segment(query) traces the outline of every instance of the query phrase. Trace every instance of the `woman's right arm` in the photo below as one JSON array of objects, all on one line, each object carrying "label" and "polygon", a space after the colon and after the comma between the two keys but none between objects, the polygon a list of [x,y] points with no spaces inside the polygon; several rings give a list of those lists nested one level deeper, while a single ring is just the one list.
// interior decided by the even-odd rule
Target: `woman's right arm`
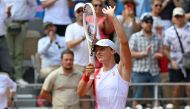
[{"label": "woman's right arm", "polygon": [[77,90],[77,94],[80,96],[82,96],[87,95],[85,94],[89,91],[93,84],[94,80],[95,79],[91,79],[90,76],[93,75],[94,75],[94,69],[95,71],[94,65],[90,64],[88,65],[87,65],[83,74],[82,78],[79,83],[78,86]]}]

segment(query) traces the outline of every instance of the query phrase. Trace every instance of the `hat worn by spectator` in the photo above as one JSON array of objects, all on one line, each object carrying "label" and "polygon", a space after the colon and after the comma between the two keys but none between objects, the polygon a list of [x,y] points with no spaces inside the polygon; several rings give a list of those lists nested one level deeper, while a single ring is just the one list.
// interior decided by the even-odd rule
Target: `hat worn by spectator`
[{"label": "hat worn by spectator", "polygon": [[140,18],[141,22],[145,22],[149,21],[153,22],[153,19],[151,14],[149,13],[144,13]]},{"label": "hat worn by spectator", "polygon": [[54,24],[50,22],[45,22],[47,23],[44,23],[43,27],[45,28],[43,29],[47,29],[49,26],[53,26]]},{"label": "hat worn by spectator", "polygon": [[173,16],[180,15],[181,16],[185,15],[185,10],[184,12],[183,8],[179,7],[175,7],[177,8],[174,8],[173,12]]},{"label": "hat worn by spectator", "polygon": [[98,41],[97,41],[95,45],[99,46],[108,47],[112,48],[115,52],[119,54],[119,51],[118,51],[116,46],[111,40],[107,39],[102,39]]},{"label": "hat worn by spectator", "polygon": [[75,6],[74,11],[76,12],[79,8],[83,8],[85,4],[83,3],[77,3]]}]

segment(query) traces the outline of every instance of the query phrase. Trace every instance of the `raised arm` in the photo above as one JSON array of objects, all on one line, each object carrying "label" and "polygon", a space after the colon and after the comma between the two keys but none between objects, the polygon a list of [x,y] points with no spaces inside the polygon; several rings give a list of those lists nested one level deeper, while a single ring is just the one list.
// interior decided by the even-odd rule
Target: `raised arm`
[{"label": "raised arm", "polygon": [[111,7],[103,8],[103,13],[109,16],[112,22],[115,29],[116,34],[118,38],[120,45],[120,58],[119,67],[119,71],[122,77],[123,78],[128,81],[130,81],[130,75],[132,67],[132,60],[130,51],[128,43],[128,40],[124,30],[122,26],[119,22],[114,13],[115,9],[115,5],[113,8],[110,6]]}]

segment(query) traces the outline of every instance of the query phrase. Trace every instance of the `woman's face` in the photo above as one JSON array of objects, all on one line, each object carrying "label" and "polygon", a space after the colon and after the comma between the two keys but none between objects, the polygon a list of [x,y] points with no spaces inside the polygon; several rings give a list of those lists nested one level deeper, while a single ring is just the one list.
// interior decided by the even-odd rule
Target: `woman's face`
[{"label": "woman's face", "polygon": [[125,5],[124,3],[124,9],[129,11],[130,12],[134,12],[135,7],[134,4],[130,3],[126,3]]},{"label": "woman's face", "polygon": [[102,12],[103,5],[101,1],[97,0],[93,0],[92,3],[95,9],[96,13],[97,14],[103,13]]},{"label": "woman's face", "polygon": [[116,52],[109,47],[96,46],[95,49],[96,56],[100,63],[104,63],[109,61],[107,60],[111,60],[110,59],[115,53]]}]

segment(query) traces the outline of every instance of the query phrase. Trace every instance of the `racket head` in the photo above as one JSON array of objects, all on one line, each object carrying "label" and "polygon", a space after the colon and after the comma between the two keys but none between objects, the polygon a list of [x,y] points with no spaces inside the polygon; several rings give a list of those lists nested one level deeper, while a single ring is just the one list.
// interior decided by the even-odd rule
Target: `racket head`
[{"label": "racket head", "polygon": [[84,7],[83,14],[83,25],[86,38],[88,41],[88,42],[93,43],[93,42],[96,38],[97,30],[97,24],[96,15],[93,5],[90,3],[86,3]]},{"label": "racket head", "polygon": [[95,65],[95,55],[94,48],[96,40],[97,28],[97,22],[96,15],[93,5],[90,3],[86,3],[83,9],[83,26],[85,35],[87,40],[89,52],[89,62]]}]

